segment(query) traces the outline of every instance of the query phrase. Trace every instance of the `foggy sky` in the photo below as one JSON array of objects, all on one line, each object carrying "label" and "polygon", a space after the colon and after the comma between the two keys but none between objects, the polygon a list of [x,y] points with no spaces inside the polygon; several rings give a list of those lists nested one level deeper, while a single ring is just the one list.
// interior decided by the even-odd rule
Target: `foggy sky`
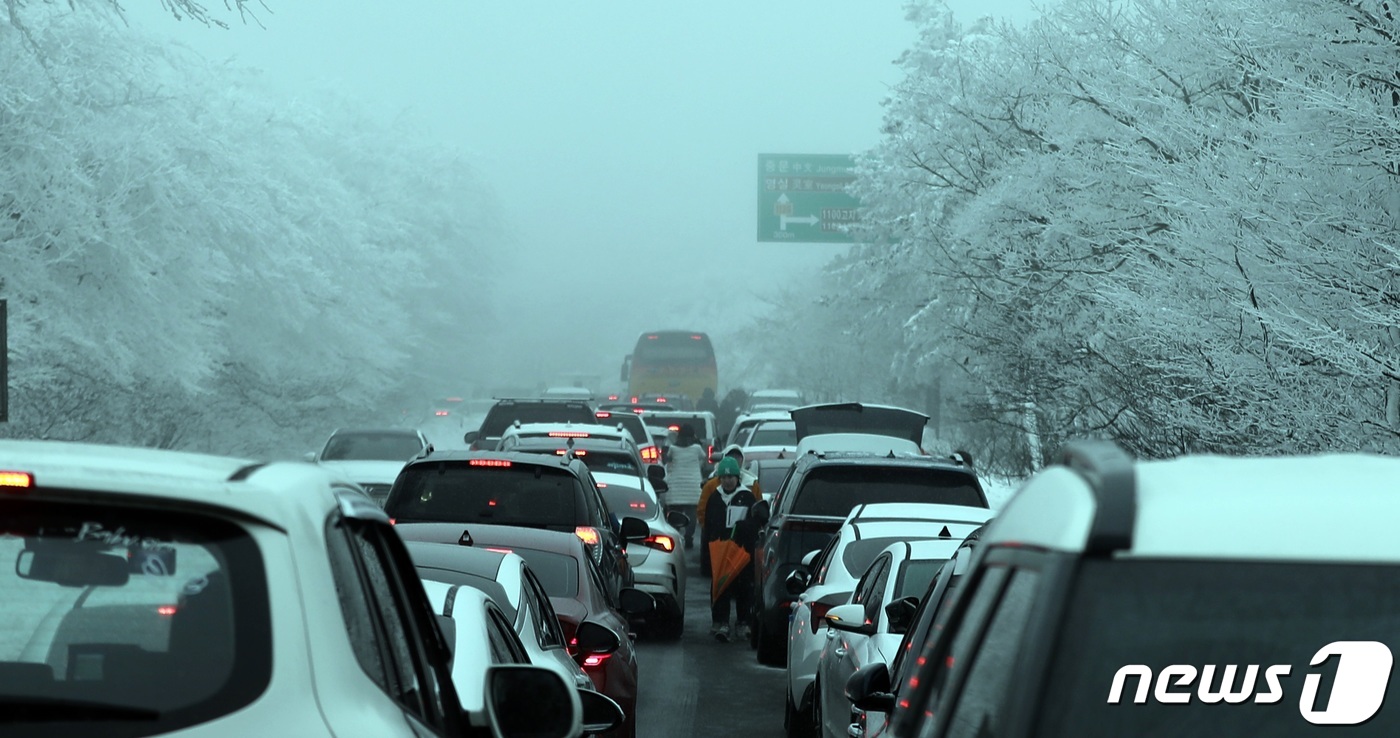
[{"label": "foggy sky", "polygon": [[[578,369],[615,379],[621,359],[641,331],[672,327],[724,333],[760,312],[764,293],[799,284],[845,246],[755,242],[755,166],[758,153],[855,153],[876,145],[887,90],[901,79],[894,61],[915,39],[897,0],[722,0],[686,5],[633,0],[580,4],[531,0],[406,0],[348,5],[327,0],[267,0],[274,13],[261,12],[263,28],[235,23],[228,31],[172,20],[153,1],[126,4],[131,26],[172,37],[211,58],[262,69],[291,95],[307,87],[329,87],[360,99],[388,122],[465,153],[494,191],[501,211],[495,259],[485,266],[493,285],[492,316],[464,316],[465,329],[479,336],[481,382],[492,386],[529,375],[546,382],[552,373]],[[964,23],[980,15],[1030,17],[1031,0],[949,0]]]}]

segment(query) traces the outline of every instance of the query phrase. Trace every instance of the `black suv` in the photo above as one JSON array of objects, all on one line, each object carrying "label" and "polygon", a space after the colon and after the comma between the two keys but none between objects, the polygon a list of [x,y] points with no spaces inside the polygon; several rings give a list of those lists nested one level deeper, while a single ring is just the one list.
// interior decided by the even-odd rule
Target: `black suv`
[{"label": "black suv", "polygon": [[768,518],[758,540],[755,555],[755,618],[754,636],[759,663],[776,666],[785,664],[789,617],[795,594],[789,590],[788,575],[800,568],[803,555],[823,548],[855,506],[862,503],[937,503],[986,508],[990,506],[978,479],[970,468],[954,460],[920,456],[882,456],[866,453],[835,453],[807,454],[797,460],[774,499],[759,502],[753,514]]},{"label": "black suv", "polygon": [[525,453],[445,451],[419,458],[404,466],[385,503],[385,513],[396,522],[442,522],[492,524],[573,532],[583,539],[617,599],[621,588],[631,586],[634,579],[623,548],[625,542],[639,542],[651,535],[649,524],[638,518],[613,516],[587,468],[578,458]]},{"label": "black suv", "polygon": [[502,398],[490,409],[477,430],[466,432],[464,440],[472,451],[493,451],[497,449],[501,436],[512,423],[542,423],[549,422],[585,424],[596,424],[595,410],[585,401],[576,400],[526,398]]}]

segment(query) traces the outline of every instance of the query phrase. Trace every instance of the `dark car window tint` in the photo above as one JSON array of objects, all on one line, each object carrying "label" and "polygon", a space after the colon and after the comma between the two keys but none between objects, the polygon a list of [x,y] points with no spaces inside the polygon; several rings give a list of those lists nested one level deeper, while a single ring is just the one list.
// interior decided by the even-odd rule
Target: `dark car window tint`
[{"label": "dark car window tint", "polygon": [[[927,710],[933,712],[953,670],[967,667],[966,661],[971,657],[974,644],[989,610],[996,599],[1008,574],[1007,569],[1001,566],[988,568],[963,611],[949,645],[931,658],[925,660],[927,667],[933,670],[932,678],[924,680],[928,685]],[[940,622],[935,614],[935,623]]]},{"label": "dark car window tint", "polygon": [[470,466],[464,463],[411,465],[403,474],[386,505],[386,512],[400,520],[487,523],[503,525],[541,525],[570,530],[578,523],[581,512],[577,509],[579,494],[577,478],[567,469],[531,464],[517,464],[507,467]]},{"label": "dark car window tint", "polygon": [[422,702],[422,691],[411,646],[412,632],[395,591],[391,572],[392,564],[369,536],[369,531],[361,526],[351,526],[353,544],[359,554],[365,583],[369,586],[377,616],[384,629],[385,640],[391,657],[386,664],[390,676],[389,693],[405,707],[421,715],[426,714]]},{"label": "dark car window tint", "polygon": [[345,433],[332,436],[319,458],[326,461],[349,460],[372,460],[407,461],[418,455],[423,449],[422,441],[416,434],[406,433]]},{"label": "dark car window tint", "polygon": [[526,403],[498,404],[488,413],[479,430],[480,434],[485,437],[500,437],[509,426],[518,420],[521,424],[547,422],[596,424],[596,418],[593,411],[585,404],[581,403]]},{"label": "dark car window tint", "polygon": [[571,598],[577,596],[579,589],[579,560],[571,556],[550,551],[513,547],[512,551],[522,557],[549,596]]},{"label": "dark car window tint", "polygon": [[[1032,728],[1035,734],[1055,737],[1143,735],[1172,726],[1178,735],[1400,735],[1400,712],[1394,708],[1396,677],[1392,675],[1387,699],[1371,720],[1349,728],[1309,724],[1299,713],[1305,680],[1321,674],[1321,686],[1310,709],[1321,711],[1329,706],[1328,691],[1341,682],[1340,669],[1353,655],[1329,658],[1326,664],[1310,668],[1315,653],[1335,641],[1377,641],[1394,650],[1400,639],[1400,569],[1392,565],[1191,561],[1134,561],[1085,559],[1081,565],[1054,653],[1075,655],[1070,664],[1051,658],[1044,701],[1046,719]],[[1155,699],[1155,679],[1141,704],[1135,701],[1143,676],[1124,676],[1116,704],[1108,703],[1118,671],[1128,664],[1146,665],[1156,676],[1168,664],[1194,665],[1200,672],[1191,684],[1170,691],[1193,694],[1188,704],[1162,704]],[[1200,689],[1222,692],[1226,665],[1238,665],[1230,692],[1248,694],[1237,704],[1207,704],[1198,698]],[[1272,665],[1288,665],[1292,671],[1280,681],[1285,697],[1278,703],[1255,702],[1252,696],[1271,692],[1265,672]],[[1247,665],[1259,665],[1252,688],[1247,688]],[[1203,685],[1204,666],[1216,664],[1209,686]]]},{"label": "dark car window tint", "polygon": [[363,670],[387,693],[391,692],[389,672],[385,664],[387,657],[382,636],[375,624],[374,605],[361,579],[348,538],[348,532],[340,525],[331,525],[327,532],[327,544],[332,573],[342,614],[353,651]]},{"label": "dark car window tint", "polygon": [[950,717],[948,736],[972,738],[989,735],[1002,735],[1005,725],[1003,714],[1008,701],[1014,696],[1011,687],[1015,664],[1023,633],[1029,621],[1040,576],[1035,570],[1016,570],[1007,586],[975,655],[968,677],[960,689]]},{"label": "dark car window tint", "polygon": [[648,493],[638,487],[633,487],[615,483],[607,483],[597,485],[610,511],[620,517],[630,516],[645,519],[655,519],[658,515],[655,502]]},{"label": "dark car window tint", "polygon": [[747,440],[746,446],[797,446],[797,441],[795,428],[776,426],[765,424],[757,427]]},{"label": "dark car window tint", "polygon": [[913,560],[905,562],[903,569],[896,584],[896,590],[890,600],[894,601],[910,597],[919,597],[925,593],[945,561],[941,560]]},{"label": "dark car window tint", "polygon": [[857,503],[934,503],[986,507],[986,502],[973,477],[963,472],[932,468],[864,464],[860,465],[834,465],[815,468],[808,472],[792,504],[791,513],[798,515],[845,517]]},{"label": "dark car window tint", "polygon": [[536,628],[541,648],[565,647],[565,642],[560,625],[547,592],[531,569],[527,568],[525,572],[526,587],[531,594],[531,607],[536,619]]},{"label": "dark car window tint", "polygon": [[[247,705],[265,690],[271,678],[274,646],[264,560],[255,541],[243,527],[218,517],[112,504],[98,506],[43,502],[40,487],[29,500],[0,493],[0,691],[6,704],[0,708],[0,732],[39,736],[55,732],[54,719],[67,714],[74,721],[94,720],[90,735],[107,734],[128,724],[109,719],[111,711],[86,712],[93,704],[151,712],[151,716],[129,723],[144,735],[171,732],[212,720]],[[47,720],[23,721],[25,699],[60,707],[60,711],[38,710]]]}]

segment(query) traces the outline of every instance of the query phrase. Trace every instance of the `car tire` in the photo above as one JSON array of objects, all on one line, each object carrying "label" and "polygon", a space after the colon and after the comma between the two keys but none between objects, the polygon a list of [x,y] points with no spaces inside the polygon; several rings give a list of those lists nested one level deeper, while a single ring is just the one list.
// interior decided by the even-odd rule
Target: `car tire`
[{"label": "car tire", "polygon": [[659,617],[653,629],[653,633],[657,638],[667,641],[676,641],[681,639],[684,631],[684,615],[676,608]]},{"label": "car tire", "polygon": [[768,632],[764,617],[759,615],[759,626],[756,630],[756,655],[758,663],[769,666],[785,666],[785,654],[783,648],[784,638]]},{"label": "car tire", "polygon": [[787,695],[784,722],[784,727],[787,738],[817,738],[810,721],[811,716],[800,712],[797,705],[793,701],[790,690]]}]

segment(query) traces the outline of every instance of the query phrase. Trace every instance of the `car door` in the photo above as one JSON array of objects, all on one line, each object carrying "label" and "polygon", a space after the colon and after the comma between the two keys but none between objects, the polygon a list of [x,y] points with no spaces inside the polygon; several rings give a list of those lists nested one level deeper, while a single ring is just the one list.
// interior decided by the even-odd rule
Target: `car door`
[{"label": "car door", "polygon": [[[407,552],[386,521],[344,517],[331,520],[327,530],[327,545],[349,639],[361,667],[399,708],[408,727],[417,736],[458,735],[464,727],[461,723],[461,711],[448,668],[450,650],[442,637]],[[353,732],[353,724],[336,728]]]},{"label": "car door", "polygon": [[[822,719],[840,734],[850,722],[850,704],[844,693],[846,682],[861,662],[870,638],[866,635],[842,631],[826,627],[826,646],[818,665],[822,705]],[[879,611],[892,566],[892,556],[887,553],[878,557],[866,570],[853,593],[850,603],[864,605],[866,622],[879,623]]]}]

